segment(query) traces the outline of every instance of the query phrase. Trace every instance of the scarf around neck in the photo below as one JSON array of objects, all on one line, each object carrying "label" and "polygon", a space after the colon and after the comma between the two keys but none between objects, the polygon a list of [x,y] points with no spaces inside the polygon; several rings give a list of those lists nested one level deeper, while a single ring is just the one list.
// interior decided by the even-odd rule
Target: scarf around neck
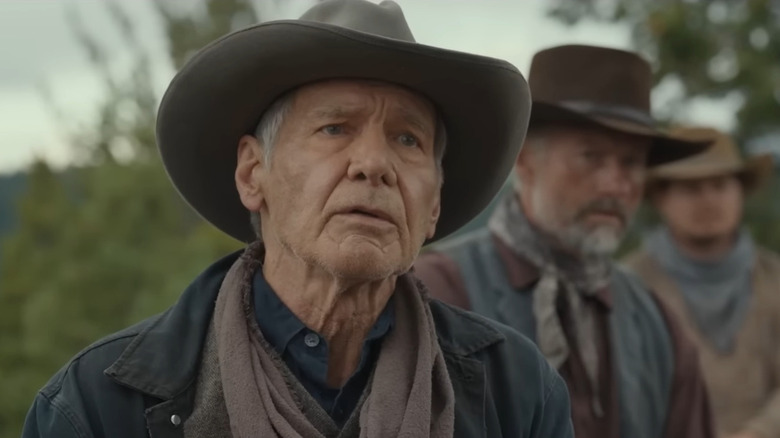
[{"label": "scarf around neck", "polygon": [[529,222],[519,201],[519,195],[513,191],[500,202],[489,221],[488,228],[518,256],[533,264],[540,272],[540,278],[533,291],[533,310],[536,326],[536,342],[542,352],[554,368],[560,368],[571,353],[571,347],[564,331],[556,304],[559,299],[564,300],[570,311],[575,328],[577,347],[593,391],[596,395],[593,408],[597,415],[603,411],[598,394],[599,385],[598,378],[599,360],[596,343],[596,320],[595,309],[584,298],[593,296],[601,289],[608,286],[611,276],[611,262],[607,259],[583,259],[556,249],[553,239]]},{"label": "scarf around neck", "polygon": [[718,259],[707,261],[694,260],[680,251],[667,227],[660,227],[646,237],[643,247],[661,266],[677,285],[690,314],[703,337],[718,351],[724,353],[732,351],[739,330],[748,312],[752,290],[751,280],[753,267],[755,263],[755,247],[750,234],[745,230],[740,230],[735,243],[731,250]]},{"label": "scarf around neck", "polygon": [[[396,324],[382,344],[366,399],[359,411],[360,438],[416,437],[451,438],[454,431],[454,392],[438,341],[429,304],[410,275],[403,275],[398,278],[395,292],[396,306]],[[255,243],[249,247],[230,269],[221,286],[216,304],[214,319],[219,367],[231,433],[234,438],[267,437],[294,438],[319,438],[323,436],[299,408],[279,366],[280,361],[275,360],[253,317],[251,307],[251,284],[254,272],[261,266],[263,244]]]}]

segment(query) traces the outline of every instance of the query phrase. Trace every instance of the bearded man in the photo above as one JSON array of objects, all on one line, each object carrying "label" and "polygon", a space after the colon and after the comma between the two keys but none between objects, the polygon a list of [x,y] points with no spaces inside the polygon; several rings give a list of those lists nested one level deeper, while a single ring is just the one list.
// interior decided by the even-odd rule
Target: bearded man
[{"label": "bearded man", "polygon": [[683,329],[698,348],[711,400],[718,436],[726,438],[768,438],[780,436],[780,328],[780,256],[755,242],[742,222],[745,198],[760,189],[771,177],[773,170],[772,156],[767,154],[743,159],[736,143],[728,134],[709,127],[682,126],[675,129],[674,134],[694,140],[703,139],[714,140],[714,145],[706,152],[652,169],[645,194],[662,218],[662,224],[646,236],[642,248],[627,257],[626,261],[681,321]]},{"label": "bearded man", "polygon": [[687,438],[712,436],[711,418],[695,349],[681,333],[673,319],[648,292],[639,280],[613,264],[611,257],[642,197],[646,168],[700,151],[707,143],[690,142],[669,136],[657,128],[650,115],[651,70],[648,63],[633,53],[606,48],[570,45],[543,50],[533,58],[529,80],[534,101],[529,136],[515,165],[516,189],[501,200],[486,229],[435,246],[416,263],[416,272],[436,297],[510,325],[535,340],[546,357],[564,376],[570,392],[575,433],[579,438]]}]

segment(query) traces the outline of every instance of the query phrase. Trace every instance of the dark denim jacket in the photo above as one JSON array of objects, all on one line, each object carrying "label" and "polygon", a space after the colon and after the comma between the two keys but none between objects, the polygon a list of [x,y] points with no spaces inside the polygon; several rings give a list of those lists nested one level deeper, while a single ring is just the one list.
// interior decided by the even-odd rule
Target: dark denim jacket
[{"label": "dark denim jacket", "polygon": [[[38,394],[28,414],[23,434],[23,438],[44,437],[70,438],[105,437],[149,437],[156,438],[183,437],[183,423],[192,412],[195,384],[202,347],[218,290],[225,275],[240,253],[235,253],[215,263],[190,285],[176,304],[167,311],[97,342],[74,357]],[[508,437],[573,438],[566,386],[556,371],[551,368],[532,343],[513,329],[433,300],[431,308],[456,397],[455,437]]]}]

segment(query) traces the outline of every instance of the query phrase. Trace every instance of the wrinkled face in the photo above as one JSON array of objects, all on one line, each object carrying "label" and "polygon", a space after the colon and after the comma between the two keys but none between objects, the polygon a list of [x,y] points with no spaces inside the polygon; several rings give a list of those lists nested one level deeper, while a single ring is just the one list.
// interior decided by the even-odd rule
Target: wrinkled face
[{"label": "wrinkled face", "polygon": [[[426,238],[432,237],[439,214],[439,198],[441,178],[434,155],[436,113],[431,103],[424,98],[398,86],[370,81],[339,80],[316,83],[298,88],[278,133],[269,164],[263,165],[261,147],[254,137],[243,137],[239,149],[237,180],[242,200],[249,210],[260,212],[267,257],[275,251],[284,252],[339,277],[370,281],[382,279],[408,270]],[[242,165],[248,169],[250,183],[243,189],[239,180]]]},{"label": "wrinkled face", "polygon": [[743,208],[743,190],[739,179],[733,175],[728,175],[699,179],[695,179],[669,182],[666,186],[653,196],[653,202],[673,234],[692,240],[708,240],[731,236],[737,229],[741,220]]},{"label": "wrinkled face", "polygon": [[650,139],[593,127],[550,127],[532,135],[519,157],[516,170],[520,181],[520,193],[525,212],[534,224],[558,239],[564,247],[586,255],[608,255],[616,250],[632,216],[641,202]]}]

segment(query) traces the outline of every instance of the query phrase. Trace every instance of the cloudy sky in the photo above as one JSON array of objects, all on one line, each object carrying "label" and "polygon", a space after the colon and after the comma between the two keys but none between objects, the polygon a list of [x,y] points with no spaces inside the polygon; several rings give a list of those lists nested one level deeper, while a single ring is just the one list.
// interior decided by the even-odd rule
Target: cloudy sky
[{"label": "cloudy sky", "polygon": [[[43,157],[56,166],[68,165],[70,152],[62,134],[63,129],[44,98],[42,90],[47,89],[57,105],[72,123],[90,123],[103,93],[102,86],[72,32],[67,16],[75,14],[86,24],[86,28],[110,49],[112,67],[119,70],[127,66],[131,58],[101,0],[0,0],[0,143],[0,174],[24,169],[36,157]],[[418,42],[506,59],[526,73],[534,51],[553,45],[576,42],[623,48],[629,48],[629,31],[624,26],[585,22],[570,29],[544,16],[544,0],[396,0],[402,7]],[[160,25],[149,0],[125,0],[120,3],[136,24],[141,42],[154,56],[157,91],[161,95],[174,73],[164,54],[166,49]],[[277,8],[268,0],[257,0],[268,15],[278,19],[298,17],[309,6],[306,0],[283,0]],[[697,117],[728,126],[731,121],[727,112],[713,110],[704,104]],[[178,0],[195,4],[198,0]]]}]

